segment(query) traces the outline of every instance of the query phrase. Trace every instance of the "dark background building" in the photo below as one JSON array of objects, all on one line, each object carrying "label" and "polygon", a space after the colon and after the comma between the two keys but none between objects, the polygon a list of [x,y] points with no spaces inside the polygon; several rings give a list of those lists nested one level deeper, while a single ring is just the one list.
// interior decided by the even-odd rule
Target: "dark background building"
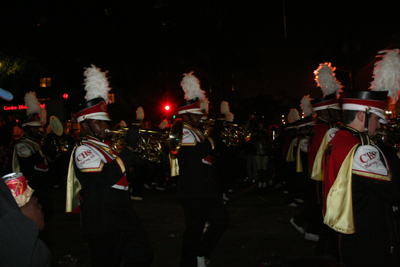
[{"label": "dark background building", "polygon": [[[266,117],[269,124],[279,124],[290,108],[299,108],[301,97],[308,94],[313,98],[321,97],[321,90],[316,87],[313,71],[318,68],[319,63],[330,62],[337,68],[336,75],[346,89],[367,89],[372,75],[368,66],[379,51],[399,43],[400,26],[398,22],[399,10],[395,1],[346,1],[243,1],[210,0],[202,1],[159,0],[155,1],[33,1],[26,3],[11,2],[0,11],[0,28],[2,38],[0,44],[0,86],[14,94],[14,100],[10,105],[23,104],[23,95],[29,91],[35,91],[48,108],[48,116],[57,115],[65,123],[69,118],[71,110],[85,95],[82,84],[84,68],[92,64],[109,71],[110,83],[116,104],[134,117],[137,107],[142,106],[151,125],[158,125],[164,117],[172,118],[173,111],[165,111],[164,106],[168,104],[174,107],[184,98],[180,83],[183,73],[193,71],[198,76],[210,102],[210,116],[216,116],[219,112],[221,100],[229,101],[236,122],[244,123],[253,112]],[[44,87],[39,86],[45,77],[52,85]],[[68,94],[68,100],[63,99],[63,94]]]}]

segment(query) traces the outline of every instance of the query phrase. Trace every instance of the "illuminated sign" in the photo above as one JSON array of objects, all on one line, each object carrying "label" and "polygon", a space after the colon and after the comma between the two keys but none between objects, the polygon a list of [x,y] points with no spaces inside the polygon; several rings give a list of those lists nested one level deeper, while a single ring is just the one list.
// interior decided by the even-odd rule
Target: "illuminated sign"
[{"label": "illuminated sign", "polygon": [[[6,111],[13,110],[23,110],[27,109],[27,106],[23,105],[20,105],[16,106],[3,106],[3,110],[8,110]],[[41,104],[40,105],[41,108],[45,108],[45,103]]]}]

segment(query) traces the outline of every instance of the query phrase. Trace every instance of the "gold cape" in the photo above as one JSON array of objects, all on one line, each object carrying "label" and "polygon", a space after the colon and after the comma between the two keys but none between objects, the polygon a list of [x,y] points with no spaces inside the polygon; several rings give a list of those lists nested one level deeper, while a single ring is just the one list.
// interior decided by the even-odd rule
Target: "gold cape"
[{"label": "gold cape", "polygon": [[70,159],[67,178],[66,197],[66,213],[72,212],[74,209],[80,205],[79,192],[81,189],[81,185],[77,178],[75,174],[74,165],[74,154],[76,147],[77,146],[75,146],[72,152]]},{"label": "gold cape", "polygon": [[297,148],[296,165],[296,172],[303,172],[302,163],[301,156],[300,158],[300,154],[301,148],[300,150],[300,145],[301,139],[300,141]]},{"label": "gold cape", "polygon": [[287,153],[286,160],[288,162],[293,162],[295,161],[294,154],[294,149],[293,140],[292,140]]},{"label": "gold cape", "polygon": [[343,162],[335,181],[329,191],[326,201],[326,212],[324,218],[324,223],[334,230],[344,234],[351,234],[355,233],[352,200],[352,170],[354,154],[359,144],[355,144],[350,151]]},{"label": "gold cape", "polygon": [[329,131],[328,130],[325,134],[317,153],[315,157],[315,158],[311,175],[311,179],[318,181],[322,181],[323,179],[322,162],[326,146],[327,146],[328,142],[328,133]]}]

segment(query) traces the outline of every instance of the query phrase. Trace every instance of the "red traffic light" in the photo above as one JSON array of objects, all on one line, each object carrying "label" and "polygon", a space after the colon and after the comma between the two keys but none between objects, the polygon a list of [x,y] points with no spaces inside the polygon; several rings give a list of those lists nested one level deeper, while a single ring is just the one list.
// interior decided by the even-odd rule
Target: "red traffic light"
[{"label": "red traffic light", "polygon": [[169,111],[170,110],[170,106],[168,105],[166,105],[165,108],[166,111]]},{"label": "red traffic light", "polygon": [[64,92],[63,97],[65,100],[68,100],[68,95],[69,94],[65,93]]}]

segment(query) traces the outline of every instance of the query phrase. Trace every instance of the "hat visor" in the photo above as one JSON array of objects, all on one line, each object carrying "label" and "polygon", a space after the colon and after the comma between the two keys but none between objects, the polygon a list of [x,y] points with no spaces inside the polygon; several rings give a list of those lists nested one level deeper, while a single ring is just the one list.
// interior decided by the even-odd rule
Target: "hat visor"
[{"label": "hat visor", "polygon": [[109,117],[108,113],[104,112],[95,112],[97,113],[93,113],[82,115],[76,118],[77,122],[79,123],[87,119],[100,120],[107,121],[111,121],[113,120]]},{"label": "hat visor", "polygon": [[178,114],[183,114],[190,113],[195,114],[204,115],[204,114],[203,110],[202,110],[198,108],[194,108],[192,109],[187,109],[179,111],[178,110]]},{"label": "hat visor", "polygon": [[380,119],[379,120],[380,123],[384,124],[388,124],[388,122],[384,115],[382,113],[378,112],[371,111],[371,113],[373,113],[377,115]]},{"label": "hat visor", "polygon": [[30,122],[24,123],[21,125],[22,127],[27,126],[40,127],[43,125],[39,122],[41,121],[32,121]]}]

